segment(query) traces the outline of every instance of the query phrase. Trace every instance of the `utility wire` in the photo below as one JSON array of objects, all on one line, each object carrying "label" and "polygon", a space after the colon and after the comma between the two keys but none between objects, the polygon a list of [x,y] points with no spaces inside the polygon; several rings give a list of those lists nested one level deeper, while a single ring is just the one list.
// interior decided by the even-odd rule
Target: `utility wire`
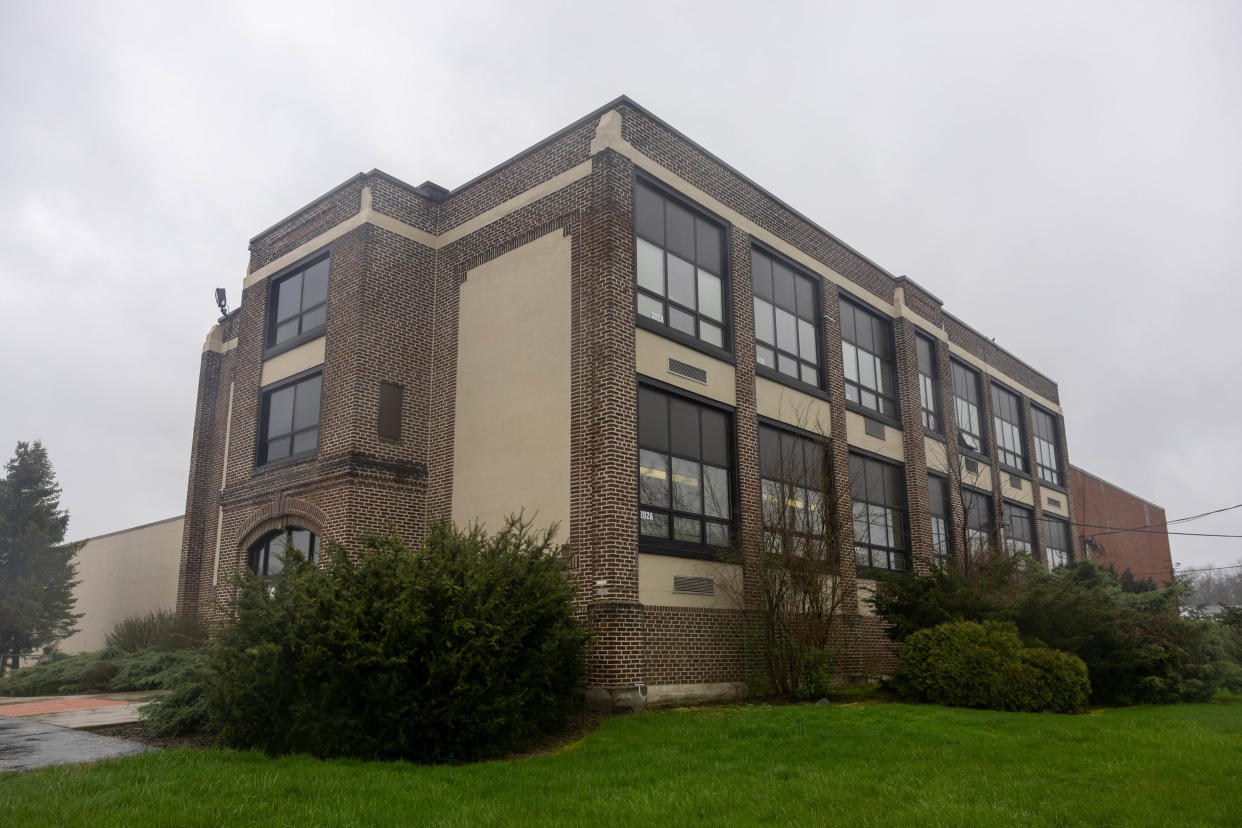
[{"label": "utility wire", "polygon": [[[1092,534],[1091,538],[1114,534],[1135,532],[1140,533],[1146,530],[1151,530],[1159,527],[1180,524],[1234,509],[1242,508],[1242,503],[1206,512],[1200,514],[1142,526],[1121,529],[1110,526],[1077,522],[1071,522],[1071,525],[1082,528],[1096,528],[1106,530]],[[1212,537],[1242,537],[1242,535],[1186,533],[1174,532],[1147,532],[1158,534],[1182,535]]]}]

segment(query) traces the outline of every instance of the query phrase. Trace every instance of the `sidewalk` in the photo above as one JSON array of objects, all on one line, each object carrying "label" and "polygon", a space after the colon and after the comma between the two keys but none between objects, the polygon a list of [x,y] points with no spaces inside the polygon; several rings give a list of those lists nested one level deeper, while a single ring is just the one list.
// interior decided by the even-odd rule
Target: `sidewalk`
[{"label": "sidewalk", "polygon": [[14,717],[0,718],[0,771],[25,771],[56,764],[73,764],[140,753],[148,749],[144,744]]},{"label": "sidewalk", "polygon": [[0,697],[0,724],[5,723],[5,719],[18,719],[80,730],[86,730],[107,725],[130,723],[139,721],[138,708],[166,691],[146,691],[140,692],[109,694],[84,694],[64,696],[18,697]]}]

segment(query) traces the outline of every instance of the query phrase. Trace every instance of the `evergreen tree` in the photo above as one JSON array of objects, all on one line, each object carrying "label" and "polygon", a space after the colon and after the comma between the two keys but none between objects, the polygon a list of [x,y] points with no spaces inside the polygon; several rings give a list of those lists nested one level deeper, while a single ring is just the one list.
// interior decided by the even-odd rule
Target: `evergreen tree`
[{"label": "evergreen tree", "polygon": [[0,482],[0,675],[7,663],[17,667],[19,656],[55,643],[73,633],[76,620],[82,616],[73,612],[76,566],[73,558],[83,543],[63,544],[70,515],[60,508],[60,491],[46,450],[38,440],[31,444],[23,442],[17,444],[14,457],[6,464],[6,476]]}]

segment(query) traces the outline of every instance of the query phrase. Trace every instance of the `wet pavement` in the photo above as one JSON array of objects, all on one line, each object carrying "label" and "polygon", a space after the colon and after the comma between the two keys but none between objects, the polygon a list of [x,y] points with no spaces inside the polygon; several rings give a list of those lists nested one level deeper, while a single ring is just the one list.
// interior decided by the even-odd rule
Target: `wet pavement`
[{"label": "wet pavement", "polygon": [[0,771],[24,771],[55,764],[71,764],[140,753],[148,749],[143,744],[20,718],[0,717]]},{"label": "wet pavement", "polygon": [[0,717],[13,717],[78,729],[88,729],[110,725],[136,722],[140,720],[138,709],[166,691],[140,691],[126,693],[60,696],[24,697],[0,697]]}]

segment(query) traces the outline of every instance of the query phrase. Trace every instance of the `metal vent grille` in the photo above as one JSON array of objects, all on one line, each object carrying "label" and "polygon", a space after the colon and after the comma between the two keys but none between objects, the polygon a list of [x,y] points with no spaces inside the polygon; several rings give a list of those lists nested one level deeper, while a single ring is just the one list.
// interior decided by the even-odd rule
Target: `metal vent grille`
[{"label": "metal vent grille", "polygon": [[673,374],[703,384],[707,384],[708,375],[706,370],[689,364],[673,358],[669,358],[668,363],[668,371]]},{"label": "metal vent grille", "polygon": [[975,474],[979,473],[979,468],[978,463],[974,460],[969,458],[965,458],[964,463],[965,469],[968,473]]},{"label": "metal vent grille", "polygon": [[1009,482],[1011,487],[1018,490],[1022,490],[1022,479],[1020,476],[1011,473],[1009,476]]},{"label": "metal vent grille", "polygon": [[1062,504],[1059,500],[1049,496],[1046,498],[1048,505],[1057,508],[1061,508]]},{"label": "metal vent grille", "polygon": [[867,418],[865,421],[865,432],[870,436],[875,437],[880,439],[884,439],[886,434],[884,424],[878,422]]},{"label": "metal vent grille", "polygon": [[715,594],[713,578],[707,577],[673,575],[673,593],[678,594],[686,594],[710,596]]}]

